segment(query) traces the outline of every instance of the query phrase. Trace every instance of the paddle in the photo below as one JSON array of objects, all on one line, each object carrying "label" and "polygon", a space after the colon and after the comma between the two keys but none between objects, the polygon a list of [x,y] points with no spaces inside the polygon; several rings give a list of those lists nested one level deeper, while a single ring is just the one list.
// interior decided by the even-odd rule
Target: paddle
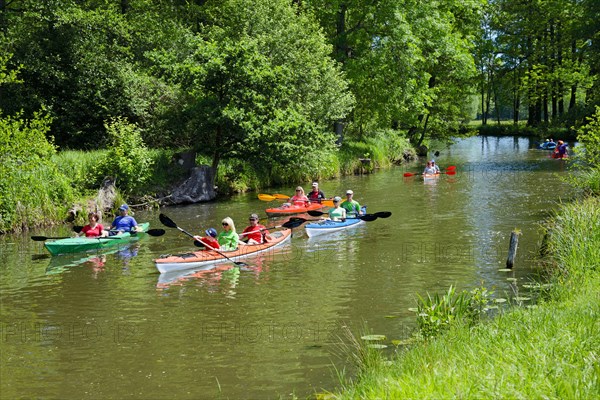
[{"label": "paddle", "polygon": [[[163,229],[150,229],[150,230],[140,233],[147,233],[148,235],[156,237],[161,236],[165,234],[165,230]],[[75,233],[80,233],[84,227],[80,226],[73,226],[73,231],[77,232]],[[130,235],[135,235],[141,232],[133,231],[128,233],[132,234]],[[109,230],[109,232],[120,232],[117,230]]]},{"label": "paddle", "polygon": [[[378,218],[387,218],[391,216],[391,212],[387,211],[381,211],[383,212],[379,212],[372,214],[359,215],[355,217],[348,217],[348,219],[360,219],[368,222],[376,220]],[[321,216],[329,213],[313,210],[311,210],[307,212],[307,213],[312,216]]]},{"label": "paddle", "polygon": [[[31,239],[35,241],[44,241],[50,239],[65,239],[74,238],[72,237],[56,237],[36,236],[31,236]],[[106,237],[99,236],[95,237],[90,237],[86,239],[121,239],[121,237],[117,236],[110,236]]]},{"label": "paddle", "polygon": [[[260,231],[268,230],[272,229],[285,228],[292,229],[298,227],[303,224],[306,220],[297,217],[293,217],[288,221],[281,225],[274,226],[262,228],[257,231]],[[240,233],[239,236],[243,236],[248,235],[256,231],[251,231],[253,232]]]},{"label": "paddle", "polygon": [[271,194],[273,195],[267,194],[259,194],[258,197],[260,200],[267,201],[272,201],[277,199],[282,200],[287,200],[292,196],[290,196],[283,194]]},{"label": "paddle", "polygon": [[[195,238],[192,234],[179,227],[175,222],[165,215],[161,213],[159,216],[159,220],[166,226],[171,228],[175,228],[192,238]],[[197,247],[204,246],[211,249],[237,266],[244,267],[248,266],[248,264],[241,262],[237,262],[233,260],[218,250],[195,240],[194,243]]]},{"label": "paddle", "polygon": [[[455,169],[443,172],[438,173],[440,174],[455,175],[456,173]],[[422,175],[424,174],[406,172],[406,173],[403,174],[404,177],[409,177],[417,175]]]}]

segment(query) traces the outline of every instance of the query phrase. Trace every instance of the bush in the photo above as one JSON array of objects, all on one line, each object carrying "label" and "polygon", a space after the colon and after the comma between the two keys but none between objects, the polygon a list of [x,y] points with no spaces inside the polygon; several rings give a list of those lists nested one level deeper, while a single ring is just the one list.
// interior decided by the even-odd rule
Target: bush
[{"label": "bush", "polygon": [[28,121],[20,119],[19,116],[0,118],[0,232],[4,232],[22,229],[56,221],[61,215],[65,215],[69,203],[73,198],[73,191],[66,176],[61,173],[51,158],[56,151],[54,145],[46,140],[46,133],[50,130],[51,118],[36,114],[33,120]]},{"label": "bush", "polygon": [[94,168],[92,181],[99,185],[106,175],[115,178],[115,184],[118,189],[125,194],[129,194],[143,186],[152,174],[152,158],[142,139],[141,133],[138,127],[134,124],[129,123],[126,118],[117,117],[105,125],[109,138],[110,147],[105,157],[101,159],[96,169]]}]

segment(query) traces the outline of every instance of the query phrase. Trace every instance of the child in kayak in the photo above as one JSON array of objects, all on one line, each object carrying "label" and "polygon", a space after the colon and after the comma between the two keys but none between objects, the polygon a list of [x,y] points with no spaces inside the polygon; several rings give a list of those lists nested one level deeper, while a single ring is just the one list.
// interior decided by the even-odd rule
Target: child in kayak
[{"label": "child in kayak", "polygon": [[219,243],[216,238],[217,238],[217,232],[215,228],[210,228],[205,231],[206,237],[194,236],[194,239],[202,244],[208,249],[219,249],[220,247]]}]

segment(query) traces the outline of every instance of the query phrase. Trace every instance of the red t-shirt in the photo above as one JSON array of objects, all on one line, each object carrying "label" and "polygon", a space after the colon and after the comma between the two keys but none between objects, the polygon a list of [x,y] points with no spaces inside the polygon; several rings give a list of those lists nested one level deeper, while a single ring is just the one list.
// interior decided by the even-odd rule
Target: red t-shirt
[{"label": "red t-shirt", "polygon": [[219,243],[218,242],[215,238],[208,236],[201,238],[200,242],[209,246],[205,246],[210,250],[211,248],[215,249],[219,249],[220,247]]},{"label": "red t-shirt", "polygon": [[96,237],[101,236],[103,229],[103,228],[102,224],[97,224],[95,228],[91,228],[90,225],[87,225],[82,228],[82,232],[84,233],[86,237]]},{"label": "red t-shirt", "polygon": [[248,227],[244,229],[243,233],[248,239],[248,240],[252,239],[259,243],[263,243],[263,234],[268,235],[269,233],[263,225],[258,224],[255,226],[248,226]]}]

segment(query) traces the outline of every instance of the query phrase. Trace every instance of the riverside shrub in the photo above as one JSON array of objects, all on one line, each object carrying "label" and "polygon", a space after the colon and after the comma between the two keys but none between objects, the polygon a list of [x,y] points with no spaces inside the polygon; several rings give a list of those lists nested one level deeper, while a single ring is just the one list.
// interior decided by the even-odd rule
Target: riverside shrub
[{"label": "riverside shrub", "polygon": [[73,198],[73,194],[67,177],[58,170],[57,165],[50,159],[56,150],[53,144],[47,140],[46,135],[50,127],[51,121],[49,117],[36,114],[32,120],[21,119],[20,115],[0,117],[0,233],[23,229],[57,220]]}]

